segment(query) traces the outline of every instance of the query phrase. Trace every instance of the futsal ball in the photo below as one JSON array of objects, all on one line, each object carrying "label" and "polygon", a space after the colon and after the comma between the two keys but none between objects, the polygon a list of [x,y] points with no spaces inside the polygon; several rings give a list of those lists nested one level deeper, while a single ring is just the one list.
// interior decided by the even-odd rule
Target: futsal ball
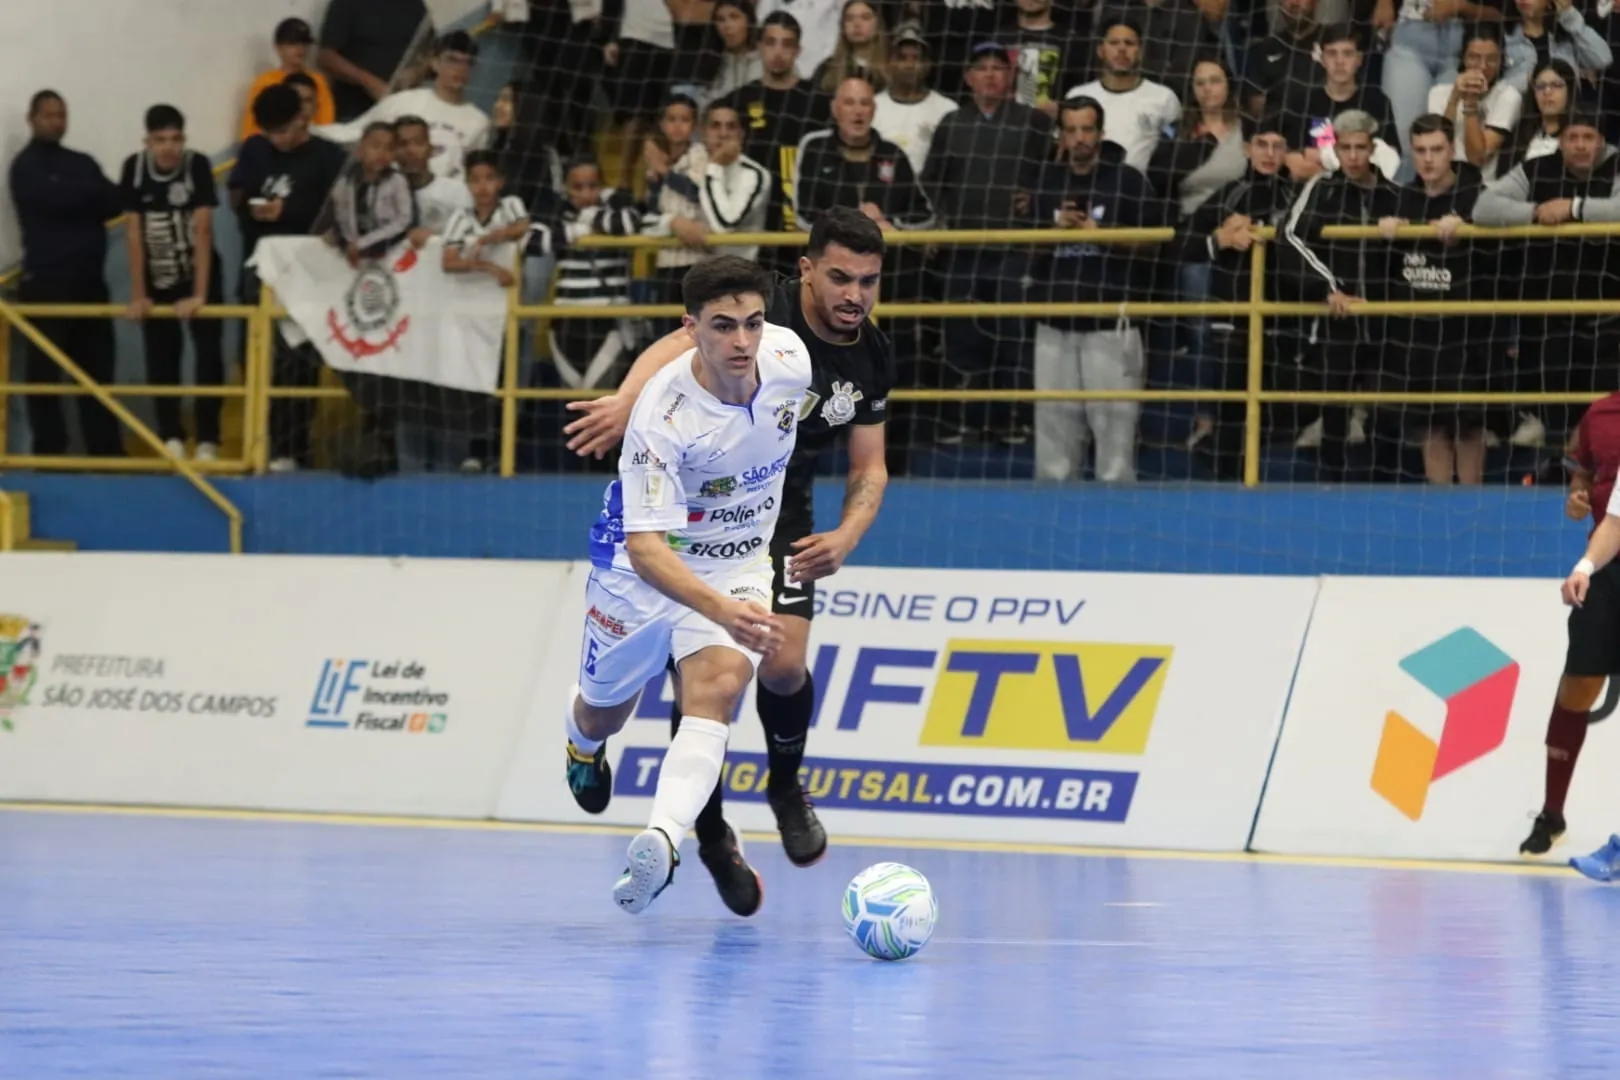
[{"label": "futsal ball", "polygon": [[870,867],[854,878],[846,888],[842,908],[845,929],[861,949],[874,958],[893,961],[907,958],[921,950],[932,937],[938,914],[934,893],[927,879],[915,869],[894,862],[885,862]]}]

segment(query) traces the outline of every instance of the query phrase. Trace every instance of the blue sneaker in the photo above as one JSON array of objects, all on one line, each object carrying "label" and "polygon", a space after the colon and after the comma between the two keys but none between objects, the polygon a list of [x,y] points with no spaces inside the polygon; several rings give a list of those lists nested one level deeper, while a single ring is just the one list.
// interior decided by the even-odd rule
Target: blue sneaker
[{"label": "blue sneaker", "polygon": [[1606,845],[1589,855],[1570,858],[1569,863],[1574,869],[1590,879],[1601,882],[1610,882],[1620,877],[1620,835],[1612,835]]},{"label": "blue sneaker", "polygon": [[581,809],[590,814],[600,814],[606,809],[611,799],[612,783],[612,770],[606,759],[606,746],[605,742],[592,753],[581,752],[570,740],[567,744],[567,779],[574,798]]}]

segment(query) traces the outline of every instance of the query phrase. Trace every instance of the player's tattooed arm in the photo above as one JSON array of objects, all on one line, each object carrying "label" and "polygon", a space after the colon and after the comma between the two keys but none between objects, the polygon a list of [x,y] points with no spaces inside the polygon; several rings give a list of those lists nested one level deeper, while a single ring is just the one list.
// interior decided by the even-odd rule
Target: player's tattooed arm
[{"label": "player's tattooed arm", "polygon": [[850,463],[841,522],[838,528],[829,533],[815,534],[796,542],[789,576],[791,581],[814,581],[834,574],[864,536],[880,510],[888,478],[883,424],[852,426],[848,447]]},{"label": "player's tattooed arm", "polygon": [[566,447],[582,457],[591,456],[601,459],[618,444],[627,426],[635,402],[645,384],[659,371],[695,345],[691,333],[683,327],[669,333],[642,352],[615,393],[591,400],[568,402],[566,409],[583,415],[565,426],[564,433],[570,437]]}]

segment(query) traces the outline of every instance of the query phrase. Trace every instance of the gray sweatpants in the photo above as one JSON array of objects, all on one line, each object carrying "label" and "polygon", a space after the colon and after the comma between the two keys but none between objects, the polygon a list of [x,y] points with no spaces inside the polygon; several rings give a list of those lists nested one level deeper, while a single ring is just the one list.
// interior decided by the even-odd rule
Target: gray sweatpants
[{"label": "gray sweatpants", "polygon": [[[1134,451],[1140,404],[1132,401],[1087,401],[1083,402],[1038,402],[1035,407],[1035,466],[1038,479],[1064,480],[1081,474],[1088,433],[1095,446],[1095,478],[1109,482],[1135,481]],[[1117,328],[1096,332],[1074,332],[1037,324],[1034,351],[1034,381],[1036,390],[1138,390],[1144,385],[1144,355],[1140,331],[1122,321]]]}]

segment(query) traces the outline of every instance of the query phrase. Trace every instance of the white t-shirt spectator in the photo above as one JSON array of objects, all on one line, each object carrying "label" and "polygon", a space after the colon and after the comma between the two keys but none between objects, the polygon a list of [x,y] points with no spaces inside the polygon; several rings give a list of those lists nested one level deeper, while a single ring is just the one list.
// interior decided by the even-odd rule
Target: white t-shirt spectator
[{"label": "white t-shirt spectator", "polygon": [[[528,212],[522,201],[516,197],[508,195],[502,197],[488,221],[480,222],[473,208],[459,210],[452,215],[444,230],[443,239],[446,246],[463,246],[480,236],[529,218]],[[499,266],[513,269],[520,242],[506,241],[481,248],[480,258]]]},{"label": "white t-shirt spectator", "polygon": [[1167,129],[1180,122],[1181,104],[1176,94],[1163,84],[1142,78],[1134,89],[1123,92],[1108,91],[1099,80],[1070,89],[1065,98],[1089,97],[1100,103],[1104,111],[1104,138],[1121,146],[1125,150],[1127,164],[1140,171],[1146,172],[1154,151]]},{"label": "white t-shirt spectator", "polygon": [[771,14],[779,10],[792,15],[801,26],[801,53],[796,66],[801,77],[810,78],[821,63],[832,56],[841,35],[843,0],[759,0],[755,10],[760,24]]},{"label": "white t-shirt spectator", "polygon": [[426,186],[413,191],[420,227],[428,229],[436,235],[442,235],[454,214],[459,211],[471,211],[473,207],[471,192],[464,183],[435,175]]},{"label": "white t-shirt spectator", "polygon": [[463,177],[462,163],[466,152],[485,147],[490,132],[490,119],[485,112],[469,102],[455,104],[445,101],[430,86],[397,92],[380,100],[362,116],[348,123],[317,127],[311,130],[321,137],[347,145],[357,143],[367,125],[374,122],[391,123],[405,116],[416,116],[427,122],[432,153],[430,168],[438,176],[459,180]]},{"label": "white t-shirt spectator", "polygon": [[669,9],[664,0],[624,0],[623,18],[618,36],[666,49],[674,49],[673,20]]},{"label": "white t-shirt spectator", "polygon": [[915,173],[922,174],[934,133],[942,119],[959,108],[958,103],[932,89],[925,98],[916,102],[903,103],[895,101],[889,91],[876,95],[873,126],[883,138],[899,147],[906,155]]},{"label": "white t-shirt spectator", "polygon": [[[1505,140],[1510,139],[1518,123],[1524,99],[1518,90],[1504,81],[1497,81],[1479,101],[1479,117],[1486,128],[1498,131]],[[1432,87],[1428,99],[1428,109],[1430,113],[1444,114],[1452,92],[1453,82]],[[1454,120],[1455,135],[1454,158],[1460,161],[1466,160],[1463,129],[1464,121],[1460,108]],[[1482,174],[1488,178],[1496,176],[1497,154],[1493,153],[1480,166]]]}]

